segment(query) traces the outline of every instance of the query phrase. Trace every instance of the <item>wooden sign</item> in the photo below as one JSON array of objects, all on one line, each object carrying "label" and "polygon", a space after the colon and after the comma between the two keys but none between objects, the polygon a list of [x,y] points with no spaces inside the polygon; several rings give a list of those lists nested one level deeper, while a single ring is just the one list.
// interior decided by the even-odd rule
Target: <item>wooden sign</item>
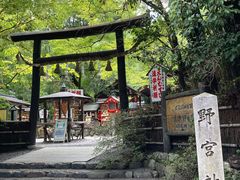
[{"label": "wooden sign", "polygon": [[219,114],[218,109],[217,97],[214,95],[206,93],[201,94],[193,98],[194,122],[195,128],[195,132],[197,151],[198,164],[199,180],[224,180],[224,172],[223,163],[222,148],[220,132]]},{"label": "wooden sign", "polygon": [[191,96],[180,97],[172,99],[166,100],[166,108],[167,128],[167,133],[170,135],[190,135],[194,134],[193,112],[192,103],[192,96],[193,98],[192,94]]},{"label": "wooden sign", "polygon": [[55,124],[54,137],[54,141],[56,142],[60,141],[64,142],[66,138],[67,124],[67,119],[57,119]]},{"label": "wooden sign", "polygon": [[147,74],[149,78],[150,85],[150,89],[151,97],[152,102],[157,102],[161,101],[162,93],[164,90],[165,92],[166,87],[165,83],[166,79],[165,73],[160,65],[156,64],[150,69],[150,70]]},{"label": "wooden sign", "polygon": [[83,93],[83,89],[68,89],[68,93],[69,92],[80,95],[85,95]]}]

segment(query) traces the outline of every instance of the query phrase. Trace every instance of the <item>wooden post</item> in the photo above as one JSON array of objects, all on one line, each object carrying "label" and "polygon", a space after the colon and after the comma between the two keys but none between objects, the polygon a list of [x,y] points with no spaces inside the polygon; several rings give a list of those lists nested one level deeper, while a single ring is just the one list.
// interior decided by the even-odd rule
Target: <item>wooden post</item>
[{"label": "wooden post", "polygon": [[11,118],[10,116],[11,121],[14,121],[14,110],[11,110]]},{"label": "wooden post", "polygon": [[[164,152],[168,152],[167,153],[169,152],[171,148],[170,139],[169,135],[167,133],[167,124],[166,109],[166,91],[164,91],[162,92],[161,105],[162,122],[163,132],[163,138]],[[166,89],[167,91],[167,88]]]},{"label": "wooden post", "polygon": [[83,122],[84,120],[84,116],[83,107],[85,102],[82,98],[81,103],[81,118]]},{"label": "wooden post", "polygon": [[58,112],[59,110],[58,114],[59,112],[58,119],[61,119],[61,99],[58,99],[58,109],[59,107]]},{"label": "wooden post", "polygon": [[[39,117],[38,106],[39,106],[39,102],[40,84],[40,67],[33,66],[32,71],[32,86],[31,99],[30,118],[30,143],[31,145],[35,145],[36,141],[36,133],[37,121]],[[37,63],[37,59],[40,58],[41,50],[41,41],[39,40],[34,40],[33,55],[33,63]]]},{"label": "wooden post", "polygon": [[[124,111],[128,109],[128,99],[126,83],[126,78],[125,61],[125,56],[119,56],[121,57],[117,57],[118,69],[118,81],[119,87],[120,105],[120,109]],[[118,53],[120,53],[124,52],[124,45],[123,30],[119,30],[117,31],[116,32],[116,37],[117,49]]]},{"label": "wooden post", "polygon": [[81,125],[82,131],[82,139],[84,139],[84,121]]},{"label": "wooden post", "polygon": [[22,121],[22,105],[20,105],[19,108],[19,121]]},{"label": "wooden post", "polygon": [[69,143],[71,141],[71,137],[70,139],[71,135],[71,111],[70,113],[71,110],[70,105],[71,101],[69,98],[67,103],[69,104],[67,104],[68,108],[68,122],[67,127],[68,141]]},{"label": "wooden post", "polygon": [[44,142],[47,142],[47,134],[48,136],[47,128],[47,124],[46,126],[47,120],[47,103],[45,100],[44,105],[44,128],[43,126],[44,132]]},{"label": "wooden post", "polygon": [[140,109],[142,106],[141,101],[142,101],[140,93],[138,96],[139,100],[139,105]]},{"label": "wooden post", "polygon": [[[83,100],[81,100],[81,114],[82,112],[81,117],[83,122],[84,120],[84,113],[83,108],[85,101]],[[82,131],[82,139],[84,139],[84,121],[81,125]]]}]

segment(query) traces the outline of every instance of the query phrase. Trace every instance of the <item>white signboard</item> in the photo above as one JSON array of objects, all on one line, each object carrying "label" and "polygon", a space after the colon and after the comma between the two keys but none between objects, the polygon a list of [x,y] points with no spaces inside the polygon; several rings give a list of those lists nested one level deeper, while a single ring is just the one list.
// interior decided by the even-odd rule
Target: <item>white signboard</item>
[{"label": "white signboard", "polygon": [[57,119],[55,124],[54,137],[54,141],[65,141],[66,134],[67,128],[67,119]]},{"label": "white signboard", "polygon": [[150,83],[150,87],[151,97],[152,102],[157,102],[161,101],[162,93],[166,89],[165,82],[165,73],[161,67],[160,65],[154,65],[148,74],[149,79]]},{"label": "white signboard", "polygon": [[193,97],[193,103],[194,119],[195,131],[197,151],[198,164],[199,180],[224,180],[224,172],[223,163],[222,148],[220,132],[219,114],[218,111],[217,97],[214,95],[205,93],[200,94],[200,95]]}]

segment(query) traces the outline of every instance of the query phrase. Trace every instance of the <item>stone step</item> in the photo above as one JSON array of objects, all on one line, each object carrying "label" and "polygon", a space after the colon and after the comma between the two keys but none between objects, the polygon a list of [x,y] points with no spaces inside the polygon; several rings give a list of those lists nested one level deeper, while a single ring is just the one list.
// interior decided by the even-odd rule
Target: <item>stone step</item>
[{"label": "stone step", "polygon": [[96,169],[97,163],[82,162],[78,161],[79,162],[65,163],[14,163],[0,162],[0,169],[50,169],[48,168],[53,169]]},{"label": "stone step", "polygon": [[158,174],[157,171],[153,171],[149,169],[147,169],[141,168],[141,169],[119,170],[94,170],[72,169],[0,169],[0,179],[17,178],[27,179],[28,178],[46,178],[46,177],[55,179],[56,178],[79,178],[98,179],[119,178],[141,178],[145,179],[154,178],[158,178]]}]

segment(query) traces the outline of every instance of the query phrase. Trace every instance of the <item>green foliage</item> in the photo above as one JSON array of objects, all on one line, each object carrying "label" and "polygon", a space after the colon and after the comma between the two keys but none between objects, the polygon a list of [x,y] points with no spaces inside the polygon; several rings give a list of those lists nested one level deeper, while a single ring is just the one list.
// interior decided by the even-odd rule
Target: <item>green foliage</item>
[{"label": "green foliage", "polygon": [[235,80],[240,76],[238,72],[240,52],[239,40],[239,23],[237,20],[239,17],[239,4],[237,0],[225,1],[222,0],[218,1],[213,0],[209,1],[198,0],[182,1],[174,0],[170,1],[167,9],[162,1],[152,0],[154,1],[141,0],[131,0],[130,3],[134,6],[140,6],[140,3],[144,4],[150,12],[151,16],[151,26],[143,30],[146,32],[140,32],[136,35],[140,38],[146,37],[146,41],[145,48],[137,54],[137,58],[145,62],[158,62],[168,67],[169,71],[174,77],[178,76],[178,86],[183,87],[185,80],[188,88],[196,88],[196,82],[204,82],[209,85],[211,90],[224,94],[235,87],[239,87],[240,83]]},{"label": "green foliage", "polygon": [[[27,1],[19,0],[17,1],[4,1],[0,2],[0,48],[0,72],[1,76],[0,85],[0,90],[5,93],[12,92],[15,96],[20,97],[26,100],[30,99],[29,91],[31,88],[31,72],[32,68],[15,60],[15,56],[20,50],[26,60],[32,62],[32,42],[26,42],[14,43],[10,41],[9,35],[15,32],[53,30],[99,24],[105,22],[110,22],[135,16],[138,14],[142,14],[146,11],[150,12],[151,19],[145,27],[141,29],[135,29],[129,30],[124,33],[125,47],[127,49],[131,48],[135,42],[143,42],[137,47],[136,52],[126,57],[126,63],[127,81],[130,86],[137,88],[148,83],[147,77],[145,76],[151,66],[155,63],[163,64],[168,70],[172,77],[170,81],[170,85],[174,90],[185,89],[186,79],[188,87],[194,87],[197,81],[204,81],[211,83],[214,78],[219,82],[220,91],[224,92],[240,83],[236,81],[240,76],[236,69],[239,65],[240,48],[239,43],[240,34],[235,23],[235,16],[239,14],[239,9],[231,5],[226,5],[226,1],[204,1],[200,0],[182,1],[172,0],[167,9],[161,1],[133,0],[129,1],[121,0],[95,0],[49,1],[45,0]],[[75,63],[60,64],[64,73],[68,77],[66,81],[69,87],[74,88],[78,87],[84,88],[86,93],[93,96],[117,79],[117,65],[116,58],[112,58],[112,62],[113,72],[105,72],[106,62],[96,62],[94,67],[98,70],[93,73],[87,71],[88,63],[81,63],[81,72],[75,72]],[[57,55],[116,49],[115,35],[111,32],[110,34],[94,36],[84,38],[50,41],[43,41],[41,57],[47,57]],[[41,81],[41,95],[58,90],[62,81],[58,74],[54,73],[55,65],[44,67],[47,74]],[[54,88],[50,89],[50,84],[54,84]],[[76,82],[71,80],[75,78]]]},{"label": "green foliage", "polygon": [[220,82],[214,90],[222,91],[222,93],[226,93],[228,91],[229,83],[235,75],[231,74],[234,64],[236,65],[239,57],[240,57],[240,52],[239,39],[240,35],[239,31],[233,30],[232,26],[237,26],[237,24],[232,23],[235,15],[239,14],[239,10],[238,10],[232,6],[227,6],[225,1],[208,1],[208,2],[199,0],[185,1],[172,0],[170,6],[171,24],[177,31],[182,40],[181,44],[182,44],[181,50],[187,65],[190,67],[188,73],[191,81],[204,81],[211,86],[211,82],[215,79]]},{"label": "green foliage", "polygon": [[6,109],[10,108],[10,105],[8,101],[2,98],[0,98],[0,109]]},{"label": "green foliage", "polygon": [[240,172],[236,170],[225,170],[225,180],[236,180],[240,179]]},{"label": "green foliage", "polygon": [[177,156],[174,157],[165,162],[166,164],[170,165],[175,169],[177,174],[182,175],[180,176],[184,179],[194,179],[198,176],[197,161],[196,147],[194,137],[190,137],[189,140],[189,145],[178,152],[177,151]]},{"label": "green foliage", "polygon": [[[112,117],[111,120],[104,125],[99,128],[99,131],[104,133],[105,134],[113,134],[112,138],[109,139],[108,137],[102,141],[101,142],[99,148],[99,150],[103,150],[103,149],[107,150],[115,146],[129,147],[133,147],[133,149],[138,150],[142,149],[144,145],[144,135],[143,131],[140,131],[136,128],[141,127],[142,122],[141,120],[141,116],[129,117],[128,118],[128,113],[123,112]],[[105,144],[102,147],[101,144]]]},{"label": "green foliage", "polygon": [[[105,166],[109,168],[109,167],[114,166],[113,164],[121,160],[125,165],[123,166],[127,167],[131,163],[141,163],[144,158],[143,152],[145,144],[145,136],[144,132],[138,129],[142,124],[141,118],[142,112],[133,117],[128,117],[127,113],[121,113],[111,118],[111,120],[102,126],[98,128],[99,134],[108,134],[113,136],[107,136],[103,137],[96,148],[96,152],[104,152],[108,154],[108,156],[105,160],[101,166]],[[115,151],[111,157],[110,155],[113,148],[116,149],[118,156]]]},{"label": "green foliage", "polygon": [[[0,4],[0,35],[0,72],[1,76],[0,85],[0,91],[7,94],[11,93],[26,100],[30,100],[31,78],[31,74],[32,68],[20,62],[16,61],[15,57],[19,50],[27,61],[32,61],[32,49],[33,43],[29,42],[11,43],[9,35],[15,32],[34,31],[41,31],[61,29],[84,26],[87,25],[92,25],[124,19],[134,16],[137,12],[136,7],[131,6],[123,0],[119,1],[101,1],[97,0],[81,1],[77,0],[69,1],[65,0],[61,1],[27,1],[19,0],[17,1],[1,1]],[[84,88],[86,93],[93,96],[98,92],[117,79],[117,67],[116,58],[112,59],[113,72],[105,72],[106,62],[97,62],[98,66],[97,71],[93,73],[87,71],[87,63],[80,63],[85,70],[85,74],[83,71],[79,74],[74,71],[75,63],[62,64],[63,73],[68,74],[65,82],[69,88]],[[116,48],[115,35],[111,34],[101,35],[84,38],[42,42],[42,50],[41,57],[47,57],[57,55],[107,50]],[[130,59],[126,59],[127,64],[127,74],[128,83],[137,88],[147,83],[147,78],[145,75],[148,69],[142,64]],[[41,95],[58,91],[63,80],[59,76],[54,73],[55,65],[43,67],[47,75],[41,78]],[[125,38],[125,47],[130,48],[133,43],[133,36],[131,31],[124,34]],[[72,76],[81,80],[77,83],[72,82]],[[130,78],[131,74],[136,74],[136,78]]]}]

